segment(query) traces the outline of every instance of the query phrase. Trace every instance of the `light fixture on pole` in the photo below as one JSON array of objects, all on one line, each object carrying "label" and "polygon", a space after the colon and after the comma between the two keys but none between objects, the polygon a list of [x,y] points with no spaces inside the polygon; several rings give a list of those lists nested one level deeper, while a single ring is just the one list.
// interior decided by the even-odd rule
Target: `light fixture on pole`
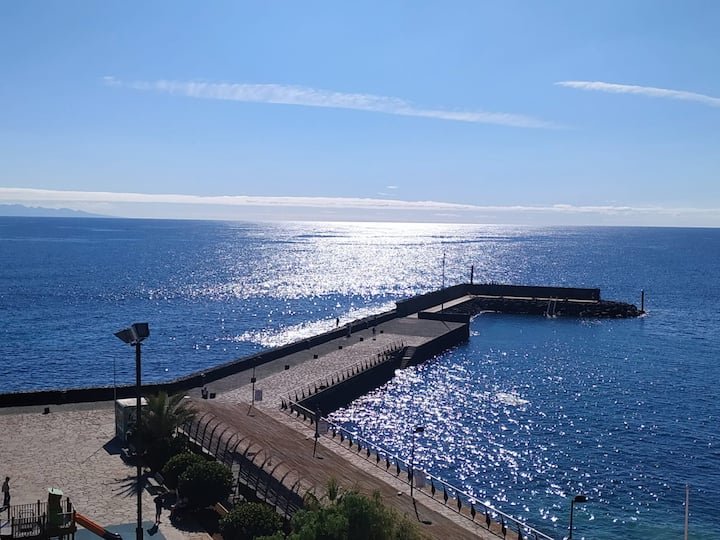
[{"label": "light fixture on pole", "polygon": [[411,449],[411,455],[409,467],[410,471],[409,473],[410,479],[410,491],[411,499],[413,499],[413,489],[415,481],[414,460],[415,434],[422,433],[424,432],[424,426],[416,426],[413,430],[412,436]]},{"label": "light fixture on pole", "polygon": [[252,370],[251,385],[252,383],[251,396],[251,404],[249,409],[248,410],[248,415],[253,416],[251,413],[254,406],[255,400],[255,385],[257,380],[255,374],[255,366],[253,366]]},{"label": "light fixture on pole", "polygon": [[444,294],[445,284],[445,252],[443,252],[442,267],[442,298],[441,311],[444,311],[444,300],[445,292]]},{"label": "light fixture on pole", "polygon": [[570,526],[568,540],[572,540],[573,534],[573,521],[574,503],[585,503],[589,499],[584,495],[576,495],[571,501],[570,522]]},{"label": "light fixture on pole", "polygon": [[142,454],[141,450],[142,446],[141,433],[141,342],[150,335],[148,323],[135,323],[130,327],[116,332],[115,336],[122,340],[122,341],[135,347],[136,371],[136,406],[135,437],[136,456],[137,510],[136,540],[143,540],[142,509],[142,469],[141,458]]},{"label": "light fixture on pole", "polygon": [[417,426],[413,429],[412,436],[410,462],[408,468],[409,469],[408,474],[410,482],[410,489],[411,501],[413,505],[418,522],[431,526],[432,522],[428,520],[422,520],[420,517],[416,502],[414,498],[414,486],[416,479],[415,477],[414,462],[415,435],[423,433],[426,428],[423,426]]},{"label": "light fixture on pole", "polygon": [[445,286],[445,265],[446,255],[444,251],[443,255],[442,266],[442,287],[444,290]]}]

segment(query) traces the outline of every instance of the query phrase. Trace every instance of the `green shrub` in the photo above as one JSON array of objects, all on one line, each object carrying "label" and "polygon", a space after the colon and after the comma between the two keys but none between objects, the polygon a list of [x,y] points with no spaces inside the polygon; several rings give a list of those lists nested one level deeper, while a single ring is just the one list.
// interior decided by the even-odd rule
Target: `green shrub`
[{"label": "green shrub", "polygon": [[186,452],[175,455],[169,459],[163,468],[162,473],[165,485],[170,489],[177,489],[179,477],[186,471],[189,466],[196,463],[200,463],[206,461],[203,457],[197,454]]},{"label": "green shrub", "polygon": [[251,540],[260,537],[273,535],[279,532],[282,526],[282,520],[278,514],[270,507],[264,504],[251,502],[241,504],[237,506],[221,519],[219,526],[221,534],[224,540]]},{"label": "green shrub", "polygon": [[148,442],[144,448],[144,462],[154,471],[162,471],[166,463],[174,456],[182,453],[186,453],[187,449],[187,444],[184,438],[177,437],[157,439]]},{"label": "green shrub", "polygon": [[415,540],[422,538],[416,526],[404,516],[400,516],[395,510],[384,505],[379,494],[375,493],[371,498],[355,492],[347,492],[327,505],[299,512],[292,518],[292,532],[289,537],[292,540],[314,540],[320,538],[327,540]]},{"label": "green shrub", "polygon": [[183,394],[177,394],[170,396],[164,391],[156,395],[147,397],[148,407],[143,411],[141,431],[145,462],[154,470],[160,470],[171,456],[185,450],[185,440],[176,436],[177,429],[193,419],[196,414],[195,410]]},{"label": "green shrub", "polygon": [[208,461],[204,461],[190,464],[184,472],[178,478],[178,492],[188,499],[188,505],[192,508],[202,508],[213,505],[218,502],[226,500],[232,491],[233,478],[230,469],[221,463]]}]

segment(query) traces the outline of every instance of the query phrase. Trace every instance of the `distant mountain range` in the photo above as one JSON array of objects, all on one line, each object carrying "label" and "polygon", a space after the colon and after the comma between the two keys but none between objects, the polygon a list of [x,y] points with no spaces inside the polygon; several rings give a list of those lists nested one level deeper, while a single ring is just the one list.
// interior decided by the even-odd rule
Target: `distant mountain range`
[{"label": "distant mountain range", "polygon": [[86,212],[63,208],[57,209],[38,207],[30,207],[18,204],[0,204],[0,216],[27,217],[106,217],[101,215]]}]

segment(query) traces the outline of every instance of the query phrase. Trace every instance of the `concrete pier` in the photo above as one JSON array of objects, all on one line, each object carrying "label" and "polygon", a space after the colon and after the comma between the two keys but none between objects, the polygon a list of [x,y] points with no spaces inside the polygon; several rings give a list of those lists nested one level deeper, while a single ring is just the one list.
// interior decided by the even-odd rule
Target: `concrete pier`
[{"label": "concrete pier", "polygon": [[[327,436],[316,438],[315,406],[326,413],[387,381],[399,369],[424,361],[468,339],[470,317],[485,310],[555,316],[626,317],[642,313],[633,305],[601,300],[599,290],[550,287],[523,287],[493,284],[477,285],[463,284],[398,302],[395,310],[353,322],[351,329],[341,328],[175,380],[142,387],[146,396],[164,390],[170,393],[183,392],[193,399],[202,413],[194,435],[202,430],[203,438],[198,444],[206,451],[217,454],[232,447],[232,466],[253,472],[255,494],[259,499],[283,490],[300,498],[309,491],[321,494],[329,478],[335,476],[343,487],[356,487],[367,494],[379,489],[385,501],[407,516],[416,515],[426,538],[496,538],[503,535],[497,512],[485,515],[481,504],[443,488],[442,495],[434,489],[416,488],[413,500],[399,462],[393,476],[388,455],[386,467],[381,467],[381,455],[360,441],[334,440]],[[112,387],[0,394],[0,430],[7,435],[0,445],[5,475],[12,478],[13,502],[31,502],[44,497],[49,486],[62,488],[86,513],[109,525],[131,522],[135,506],[126,489],[130,476],[113,439]],[[168,524],[161,527],[163,538],[205,538],[200,531],[176,531]],[[550,537],[517,523],[506,533],[538,538]],[[134,396],[134,387],[117,388],[118,398]],[[152,515],[149,495],[142,501],[146,515]],[[309,414],[289,414],[303,406]],[[59,466],[68,463],[69,453],[74,467]],[[104,489],[109,480],[113,489]],[[203,437],[210,432],[209,444]]]}]

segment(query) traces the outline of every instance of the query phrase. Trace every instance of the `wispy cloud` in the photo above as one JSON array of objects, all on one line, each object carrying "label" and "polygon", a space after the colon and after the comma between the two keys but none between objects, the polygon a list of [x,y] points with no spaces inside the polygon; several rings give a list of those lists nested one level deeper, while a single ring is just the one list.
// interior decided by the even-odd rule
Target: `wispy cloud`
[{"label": "wispy cloud", "polygon": [[8,188],[0,187],[0,201],[32,203],[37,202],[47,202],[68,203],[72,202],[113,203],[143,203],[192,205],[255,206],[330,208],[379,209],[433,209],[458,210],[475,208],[471,205],[428,201],[403,201],[392,199],[323,197],[244,196],[206,196],[175,194],[155,194],[50,190],[23,188]]},{"label": "wispy cloud", "polygon": [[150,218],[154,217],[171,218],[269,220],[295,219],[299,220],[402,221],[474,223],[581,224],[700,226],[720,226],[720,208],[604,205],[520,205],[502,206],[462,204],[433,201],[406,201],[394,199],[370,198],[233,196],[199,196],[193,195],[71,191],[0,187],[0,204],[20,204],[50,208],[67,208],[117,216]]},{"label": "wispy cloud", "polygon": [[476,111],[460,111],[420,108],[403,99],[369,94],[345,93],[299,86],[272,84],[190,82],[161,80],[157,81],[121,81],[113,77],[104,77],[104,83],[111,86],[116,86],[146,91],[152,91],[191,98],[288,105],[356,110],[406,116],[422,117],[454,121],[491,124],[525,128],[551,128],[558,127],[550,122],[524,115],[507,113]]},{"label": "wispy cloud", "polygon": [[632,94],[650,97],[671,99],[697,102],[711,106],[720,107],[720,98],[687,91],[660,88],[654,87],[630,85],[593,81],[561,81],[555,83],[556,85],[590,91],[597,91],[609,93]]}]

